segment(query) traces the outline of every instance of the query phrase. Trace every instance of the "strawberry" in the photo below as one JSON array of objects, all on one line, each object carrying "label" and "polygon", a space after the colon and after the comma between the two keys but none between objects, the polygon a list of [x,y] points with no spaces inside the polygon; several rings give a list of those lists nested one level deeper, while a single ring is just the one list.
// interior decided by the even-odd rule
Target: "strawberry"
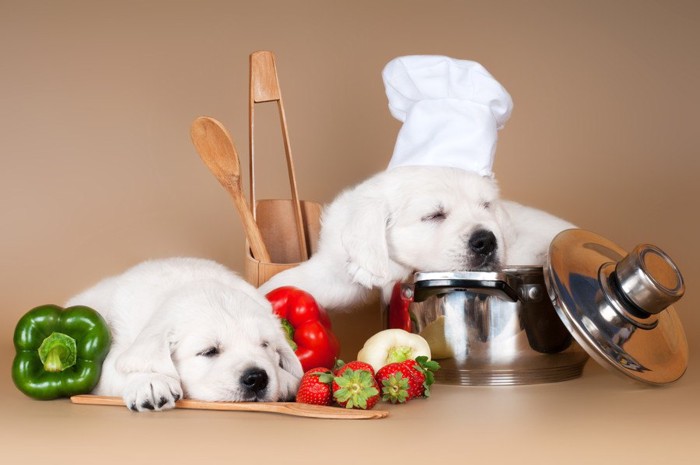
[{"label": "strawberry", "polygon": [[427,357],[422,356],[415,359],[411,359],[401,362],[390,363],[381,368],[376,375],[377,382],[382,386],[382,398],[393,403],[403,403],[417,397],[428,397],[430,394],[430,387],[434,381],[434,372],[439,368],[439,364],[433,361],[429,361]]},{"label": "strawberry", "polygon": [[333,376],[327,368],[320,367],[308,370],[301,378],[300,385],[296,397],[296,402],[309,404],[322,405],[331,405],[333,400],[331,386]]},{"label": "strawberry", "polygon": [[375,372],[373,368],[370,364],[364,362],[358,361],[352,361],[346,364],[342,360],[338,360],[335,365],[334,370],[334,376],[341,376],[345,370],[349,369],[356,370],[365,370],[370,372],[373,377],[375,376]]},{"label": "strawberry", "polygon": [[437,362],[430,360],[424,356],[420,356],[415,359],[410,359],[400,363],[406,371],[401,370],[404,375],[409,377],[408,399],[412,399],[418,397],[429,397],[430,393],[430,387],[434,382],[434,372],[438,370],[440,366]]},{"label": "strawberry", "polygon": [[409,400],[409,386],[410,378],[409,371],[412,369],[407,367],[402,363],[399,362],[395,363],[389,363],[377,371],[375,378],[382,391],[382,400],[389,401],[392,403],[404,403]]},{"label": "strawberry", "polygon": [[345,366],[341,374],[334,377],[332,386],[334,399],[341,407],[365,409],[371,409],[375,406],[379,399],[379,391],[377,383],[371,371],[363,369],[355,369]]}]

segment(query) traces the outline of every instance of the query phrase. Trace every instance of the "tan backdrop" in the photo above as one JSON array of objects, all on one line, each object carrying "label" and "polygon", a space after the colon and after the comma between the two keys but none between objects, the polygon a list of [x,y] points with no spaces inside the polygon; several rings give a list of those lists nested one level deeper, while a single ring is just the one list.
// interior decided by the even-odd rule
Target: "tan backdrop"
[{"label": "tan backdrop", "polygon": [[[44,2],[0,1],[0,212],[0,300],[2,372],[8,374],[13,326],[22,313],[39,303],[60,303],[83,288],[144,259],[179,255],[209,257],[242,272],[244,245],[242,227],[227,196],[198,158],[189,139],[189,124],[199,115],[214,116],[228,127],[241,154],[247,155],[248,54],[264,48],[276,52],[302,198],[324,202],[387,165],[399,126],[388,112],[380,72],[387,61],[404,54],[444,54],[482,62],[509,91],[515,102],[513,116],[500,135],[495,171],[504,196],[551,211],[630,248],[641,241],[657,244],[675,258],[687,281],[687,296],[677,305],[691,342],[691,357],[700,345],[700,254],[699,239],[700,163],[697,146],[700,69],[700,4],[692,1],[534,1],[530,2],[412,1],[254,1]],[[261,123],[259,197],[287,196],[281,141],[273,113],[260,110],[268,124]],[[357,314],[334,316],[347,358],[379,324],[372,304]],[[12,391],[8,376],[1,376],[3,393]]]}]

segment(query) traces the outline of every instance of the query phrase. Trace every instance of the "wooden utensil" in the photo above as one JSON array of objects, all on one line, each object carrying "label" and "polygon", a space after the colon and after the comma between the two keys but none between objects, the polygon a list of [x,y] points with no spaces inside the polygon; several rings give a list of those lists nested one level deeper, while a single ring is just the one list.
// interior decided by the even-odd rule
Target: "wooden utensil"
[{"label": "wooden utensil", "polygon": [[[209,402],[185,399],[176,402],[176,408],[204,410],[239,411],[264,412],[312,418],[329,419],[380,419],[388,416],[388,411],[382,410],[365,410],[315,405],[292,402]],[[88,395],[77,395],[71,397],[71,402],[76,404],[89,405],[124,406],[123,398],[115,397]]]},{"label": "wooden utensil", "polygon": [[191,129],[191,139],[201,158],[223,187],[228,191],[232,198],[243,224],[245,233],[254,257],[259,260],[270,261],[270,256],[267,250],[258,227],[245,198],[241,184],[240,175],[240,165],[238,155],[232,140],[229,134],[220,122],[212,118],[206,117],[199,117],[193,123]]},{"label": "wooden utensil", "polygon": [[277,72],[274,54],[270,51],[257,51],[250,55],[249,125],[250,173],[250,188],[251,208],[256,219],[255,183],[254,168],[255,164],[254,123],[254,113],[255,103],[277,102],[280,118],[288,171],[297,237],[301,261],[307,260],[309,256],[307,245],[307,234],[305,230],[301,204],[298,195],[292,155],[282,97]]}]

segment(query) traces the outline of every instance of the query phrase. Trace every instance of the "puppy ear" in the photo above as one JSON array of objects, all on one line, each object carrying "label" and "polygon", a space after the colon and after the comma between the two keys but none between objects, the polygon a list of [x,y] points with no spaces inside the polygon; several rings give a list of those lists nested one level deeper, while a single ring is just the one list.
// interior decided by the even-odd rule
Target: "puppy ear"
[{"label": "puppy ear", "polygon": [[391,220],[389,208],[385,199],[378,195],[368,195],[364,192],[355,192],[349,210],[345,216],[345,223],[342,228],[341,235],[341,242],[347,255],[346,270],[351,276],[353,281],[367,288],[384,285],[390,278],[390,262],[387,238],[387,229]]},{"label": "puppy ear", "polygon": [[277,352],[280,358],[279,365],[280,369],[276,371],[278,383],[278,396],[277,400],[284,401],[290,401],[294,399],[299,386],[303,371],[301,364],[299,360],[285,339],[277,345]]},{"label": "puppy ear", "polygon": [[286,340],[277,346],[277,352],[280,357],[280,366],[285,372],[289,373],[298,379],[303,375],[303,370],[300,362],[296,355],[292,350]]},{"label": "puppy ear", "polygon": [[491,208],[501,233],[502,239],[504,243],[502,244],[504,251],[502,259],[505,264],[513,264],[511,261],[511,257],[515,252],[513,246],[517,239],[518,234],[514,226],[512,218],[506,205],[502,200],[499,199],[491,202]]},{"label": "puppy ear", "polygon": [[163,374],[173,378],[180,379],[172,359],[173,329],[161,321],[152,320],[137,337],[133,343],[116,360],[116,369],[123,373],[132,373],[139,372]]}]

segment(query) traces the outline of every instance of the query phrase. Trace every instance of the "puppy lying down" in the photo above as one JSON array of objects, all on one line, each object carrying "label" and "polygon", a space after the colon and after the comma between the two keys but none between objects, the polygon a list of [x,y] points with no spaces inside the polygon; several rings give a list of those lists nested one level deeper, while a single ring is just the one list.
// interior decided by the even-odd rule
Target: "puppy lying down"
[{"label": "puppy lying down", "polygon": [[212,401],[272,401],[293,399],[302,373],[301,365],[289,345],[268,301],[255,289],[225,267],[208,260],[188,258],[174,258],[146,262],[132,268],[119,276],[108,278],[82,293],[70,299],[66,305],[87,305],[100,312],[110,326],[113,340],[111,349],[104,363],[101,378],[93,393],[99,395],[122,396],[128,408],[136,411],[169,409],[182,397]]},{"label": "puppy lying down", "polygon": [[371,288],[382,288],[386,301],[395,282],[408,278],[415,271],[493,270],[505,265],[543,265],[549,245],[556,234],[573,225],[548,213],[501,199],[495,180],[467,170],[432,166],[400,166],[380,173],[339,195],[324,211],[318,250],[307,262],[278,274],[260,287],[262,294],[282,285],[292,285],[310,292],[322,306],[329,308],[343,308],[358,302]]}]

